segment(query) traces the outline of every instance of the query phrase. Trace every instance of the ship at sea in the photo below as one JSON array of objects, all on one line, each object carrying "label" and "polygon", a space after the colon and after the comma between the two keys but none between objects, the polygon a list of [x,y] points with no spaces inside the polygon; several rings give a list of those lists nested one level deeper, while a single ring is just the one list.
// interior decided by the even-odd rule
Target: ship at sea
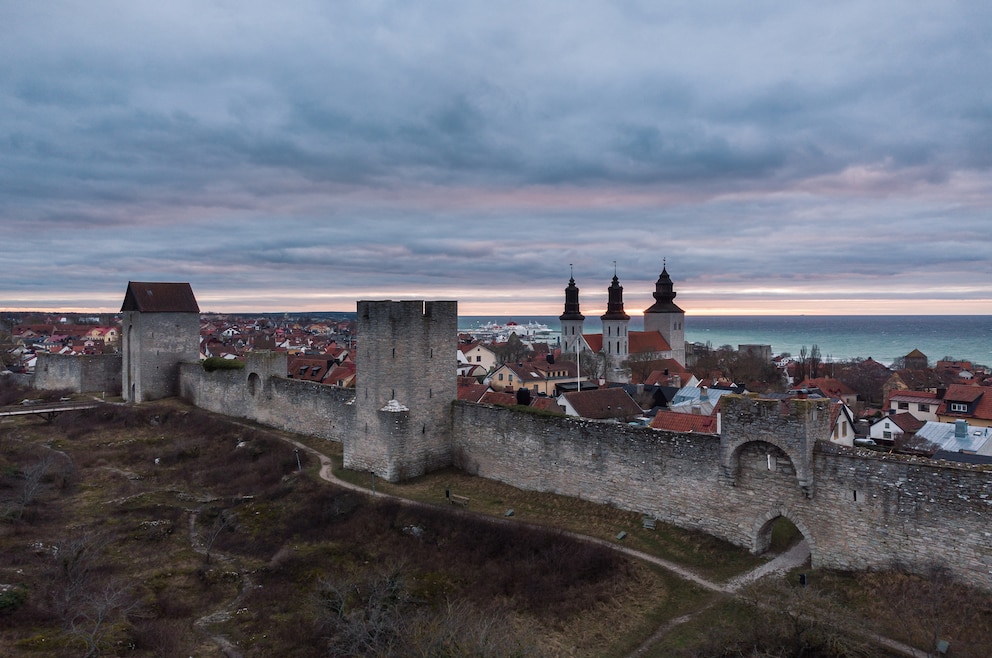
[{"label": "ship at sea", "polygon": [[560,331],[552,330],[547,324],[533,321],[522,323],[510,320],[505,323],[491,321],[484,323],[480,323],[473,327],[460,331],[471,335],[475,340],[502,342],[508,340],[511,334],[515,334],[522,340],[526,342],[538,342],[557,343]]}]

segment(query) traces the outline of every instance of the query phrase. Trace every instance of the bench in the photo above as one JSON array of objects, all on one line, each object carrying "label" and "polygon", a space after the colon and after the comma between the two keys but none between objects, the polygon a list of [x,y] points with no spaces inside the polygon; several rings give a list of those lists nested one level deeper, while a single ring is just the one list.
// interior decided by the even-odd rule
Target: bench
[{"label": "bench", "polygon": [[656,519],[652,517],[644,516],[642,519],[642,525],[644,529],[655,530],[656,526]]},{"label": "bench", "polygon": [[453,494],[449,494],[449,503],[459,505],[466,509],[470,501],[469,497]]}]

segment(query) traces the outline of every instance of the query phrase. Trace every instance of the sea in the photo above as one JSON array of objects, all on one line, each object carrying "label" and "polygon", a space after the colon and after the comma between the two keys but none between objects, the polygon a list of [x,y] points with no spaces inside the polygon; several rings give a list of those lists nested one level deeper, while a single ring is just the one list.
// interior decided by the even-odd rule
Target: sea
[{"label": "sea", "polygon": [[[868,357],[887,365],[917,349],[927,355],[932,363],[945,357],[971,361],[977,365],[992,366],[992,315],[917,316],[697,316],[687,315],[685,321],[686,341],[694,343],[710,343],[715,349],[724,345],[761,344],[771,345],[773,354],[789,353],[796,357],[804,346],[808,349],[816,345],[825,361],[837,361]],[[525,324],[533,322],[547,325],[550,330],[560,333],[560,322],[556,316],[459,316],[459,329],[465,331],[476,329],[490,323],[504,324],[510,321]],[[587,333],[599,333],[602,327],[598,317],[587,317],[584,328]],[[643,317],[631,316],[630,330],[643,330]]]}]

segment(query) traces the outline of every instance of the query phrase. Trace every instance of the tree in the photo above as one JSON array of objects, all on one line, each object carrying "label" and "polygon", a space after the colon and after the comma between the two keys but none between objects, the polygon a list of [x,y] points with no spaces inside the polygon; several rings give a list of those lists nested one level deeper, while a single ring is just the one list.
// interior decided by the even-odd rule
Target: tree
[{"label": "tree", "polygon": [[820,375],[821,353],[818,345],[814,344],[810,348],[807,371],[809,377],[814,378],[818,377]]},{"label": "tree", "polygon": [[592,380],[597,380],[603,378],[605,374],[607,359],[606,354],[602,352],[596,353],[589,351],[582,351],[579,356],[579,365],[581,369],[581,374]]},{"label": "tree", "polygon": [[494,344],[493,349],[498,365],[523,361],[529,349],[515,333],[511,333],[506,343]]},{"label": "tree", "polygon": [[621,366],[630,376],[632,381],[636,383],[642,383],[650,376],[653,371],[657,369],[660,362],[656,357],[654,353],[637,353],[629,355],[627,359],[621,362]]}]

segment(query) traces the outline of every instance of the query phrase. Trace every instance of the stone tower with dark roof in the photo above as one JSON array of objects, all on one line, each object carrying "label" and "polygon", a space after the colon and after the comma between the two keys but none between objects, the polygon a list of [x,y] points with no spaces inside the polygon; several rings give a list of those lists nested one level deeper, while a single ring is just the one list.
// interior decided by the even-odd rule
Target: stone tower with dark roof
[{"label": "stone tower with dark roof", "polygon": [[199,362],[199,308],[189,283],[129,282],[122,306],[122,397],[129,402],[141,402],[174,396],[179,393],[179,364],[183,362]]},{"label": "stone tower with dark roof", "polygon": [[574,277],[570,276],[569,284],[565,289],[565,295],[564,312],[559,318],[561,322],[562,350],[564,354],[574,354],[582,348],[582,338],[584,318],[580,311],[579,300],[579,288],[575,285]]},{"label": "stone tower with dark roof", "polygon": [[663,266],[663,270],[656,283],[656,289],[653,296],[656,301],[653,305],[644,311],[644,332],[656,331],[663,336],[671,348],[673,358],[684,366],[685,362],[685,335],[684,326],[685,312],[673,302],[676,295],[671,277],[667,271],[667,266]]},{"label": "stone tower with dark roof", "polygon": [[609,381],[614,381],[611,370],[616,371],[627,357],[629,352],[628,328],[630,317],[625,313],[623,305],[623,289],[615,272],[611,285],[608,289],[608,299],[607,312],[601,316],[603,331],[602,329],[603,351],[607,357],[608,371],[605,378]]}]

